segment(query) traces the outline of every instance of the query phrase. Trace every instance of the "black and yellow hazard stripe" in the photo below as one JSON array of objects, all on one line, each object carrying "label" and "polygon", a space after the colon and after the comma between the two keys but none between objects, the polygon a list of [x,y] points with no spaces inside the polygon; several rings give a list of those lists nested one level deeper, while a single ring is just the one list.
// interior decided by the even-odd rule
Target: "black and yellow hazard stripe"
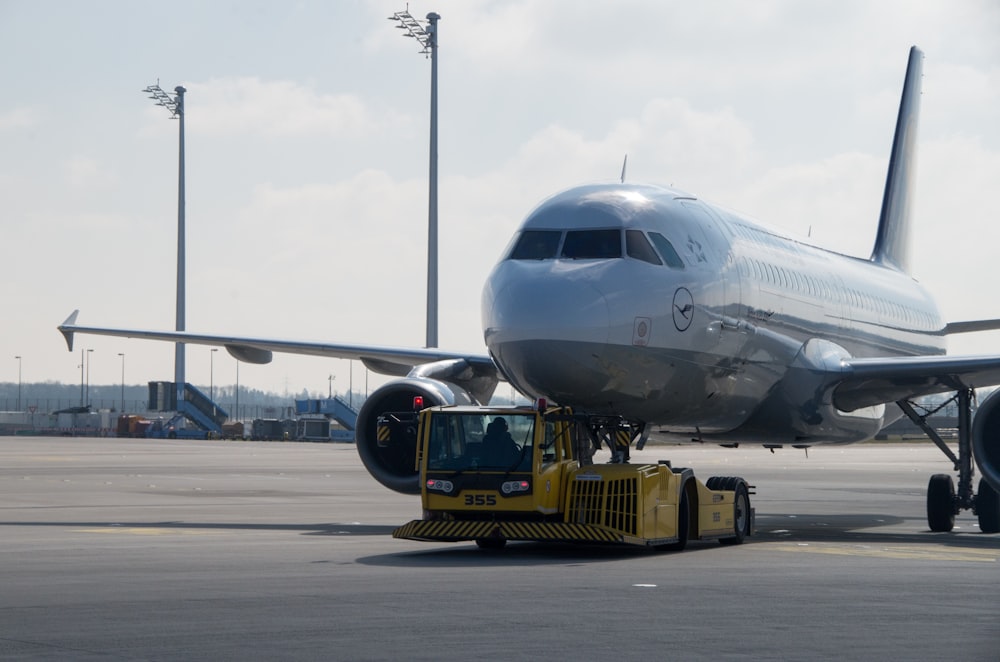
[{"label": "black and yellow hazard stripe", "polygon": [[497,525],[492,522],[440,521],[414,520],[394,530],[392,537],[421,540],[432,540],[449,541],[472,540],[489,536],[495,529]]},{"label": "black and yellow hazard stripe", "polygon": [[627,428],[623,428],[616,431],[615,436],[616,447],[620,450],[627,450],[631,443],[632,436],[631,434],[631,430]]},{"label": "black and yellow hazard stripe", "polygon": [[607,542],[621,542],[622,538],[621,534],[617,532],[592,526],[566,523],[547,523],[503,522],[501,526],[501,532],[508,540],[541,540],[564,541]]},{"label": "black and yellow hazard stripe", "polygon": [[390,426],[385,424],[381,424],[377,426],[377,440],[381,445],[390,440],[391,430]]},{"label": "black and yellow hazard stripe", "polygon": [[508,540],[618,543],[624,541],[622,533],[590,525],[563,523],[513,522],[478,522],[414,520],[396,529],[393,533],[393,537],[419,540],[438,541],[450,541],[472,540],[499,535]]}]

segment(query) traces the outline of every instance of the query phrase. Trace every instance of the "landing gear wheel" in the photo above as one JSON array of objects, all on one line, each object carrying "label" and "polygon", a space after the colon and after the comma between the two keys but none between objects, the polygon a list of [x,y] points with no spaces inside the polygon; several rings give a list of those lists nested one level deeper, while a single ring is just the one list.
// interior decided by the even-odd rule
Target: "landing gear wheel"
[{"label": "landing gear wheel", "polygon": [[975,508],[980,528],[983,533],[1000,533],[1000,494],[982,477],[978,485],[978,492],[975,498]]},{"label": "landing gear wheel", "polygon": [[953,478],[948,474],[936,474],[931,477],[928,487],[927,496],[927,517],[930,530],[934,532],[951,532],[954,526],[955,514],[955,501],[956,493]]},{"label": "landing gear wheel", "polygon": [[507,542],[506,538],[500,537],[491,537],[487,538],[480,538],[475,540],[477,547],[481,549],[495,551],[503,549]]},{"label": "landing gear wheel", "polygon": [[719,542],[724,545],[742,544],[750,534],[751,524],[751,514],[748,488],[742,479],[734,478],[731,487],[724,488],[735,490],[734,505],[734,536],[720,539]]}]

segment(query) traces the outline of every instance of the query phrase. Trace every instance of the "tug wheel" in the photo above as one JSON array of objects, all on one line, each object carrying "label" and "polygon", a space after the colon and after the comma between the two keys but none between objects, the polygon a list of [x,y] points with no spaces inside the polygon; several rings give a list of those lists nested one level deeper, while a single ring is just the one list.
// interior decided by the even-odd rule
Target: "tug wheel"
[{"label": "tug wheel", "polygon": [[507,542],[506,538],[501,537],[497,537],[481,538],[474,540],[478,548],[486,550],[498,550],[503,549]]},{"label": "tug wheel", "polygon": [[729,483],[724,489],[735,491],[734,504],[734,536],[720,539],[720,543],[726,545],[742,544],[750,534],[751,526],[751,514],[749,494],[746,482],[739,478],[731,478]]}]

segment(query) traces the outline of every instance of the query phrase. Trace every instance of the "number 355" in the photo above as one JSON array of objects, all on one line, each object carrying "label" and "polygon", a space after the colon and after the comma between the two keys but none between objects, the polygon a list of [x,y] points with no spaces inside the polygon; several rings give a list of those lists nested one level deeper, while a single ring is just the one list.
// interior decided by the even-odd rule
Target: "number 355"
[{"label": "number 355", "polygon": [[467,494],[465,497],[465,506],[492,506],[496,505],[496,495],[472,494]]}]

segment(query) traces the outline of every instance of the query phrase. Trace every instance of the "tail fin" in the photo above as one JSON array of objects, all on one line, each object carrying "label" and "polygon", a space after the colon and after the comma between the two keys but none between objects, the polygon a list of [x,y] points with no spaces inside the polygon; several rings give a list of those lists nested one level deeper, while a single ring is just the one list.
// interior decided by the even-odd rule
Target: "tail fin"
[{"label": "tail fin", "polygon": [[877,234],[871,260],[897,269],[910,274],[910,217],[915,167],[916,136],[919,113],[923,52],[915,46],[910,51],[908,64],[896,126]]}]

